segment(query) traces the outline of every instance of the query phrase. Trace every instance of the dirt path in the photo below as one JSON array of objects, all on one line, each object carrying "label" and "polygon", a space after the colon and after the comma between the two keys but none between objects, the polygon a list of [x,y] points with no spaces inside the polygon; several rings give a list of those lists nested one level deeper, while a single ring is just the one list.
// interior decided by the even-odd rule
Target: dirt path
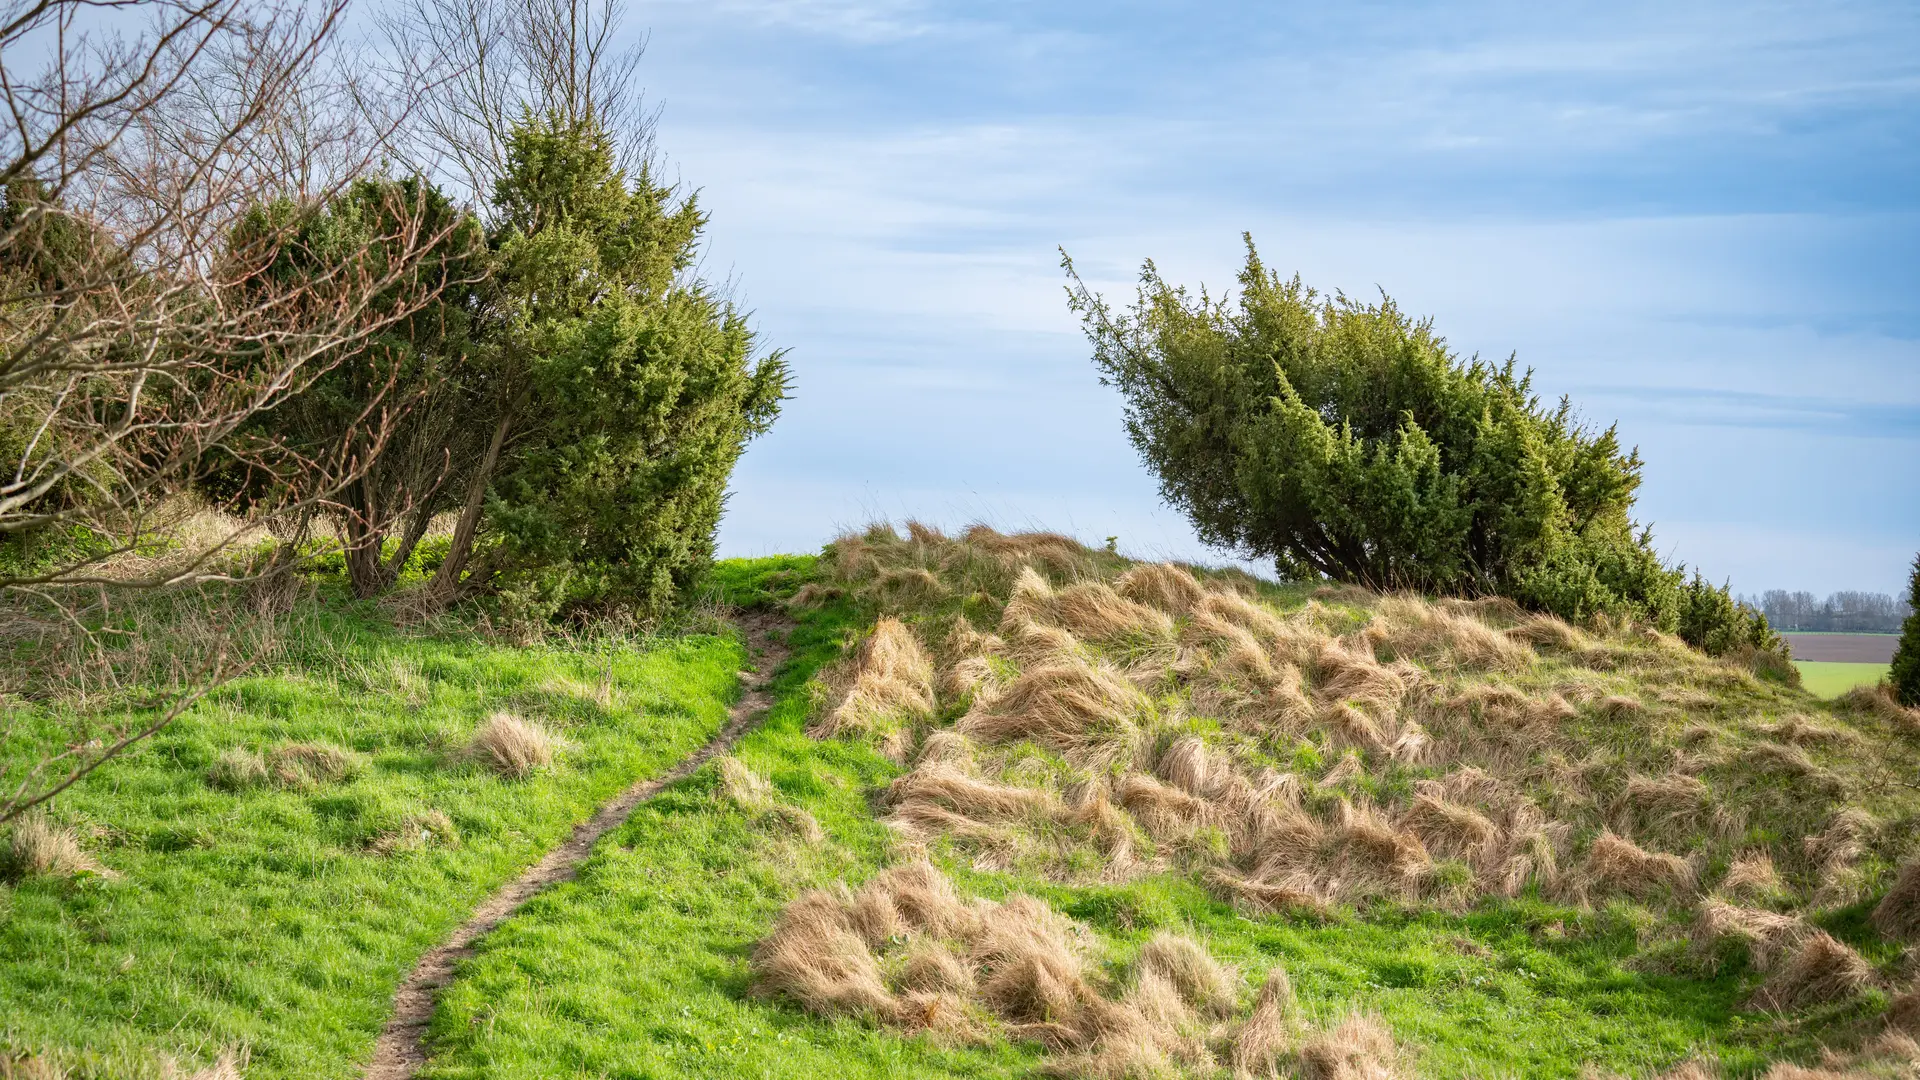
[{"label": "dirt path", "polygon": [[474,952],[473,944],[547,886],[571,879],[599,837],[625,821],[640,804],[729,748],[762,717],[771,704],[768,681],[787,656],[787,647],[770,633],[787,625],[778,618],[754,613],[742,621],[754,673],[745,694],[732,709],[727,724],[713,739],[661,775],[637,783],[606,804],[589,820],[575,827],[571,837],[483,902],[443,943],[424,955],[394,994],[394,1012],[377,1042],[373,1058],[363,1074],[364,1080],[408,1080],[427,1059],[423,1040],[433,1012],[435,991],[449,983],[456,963]]}]

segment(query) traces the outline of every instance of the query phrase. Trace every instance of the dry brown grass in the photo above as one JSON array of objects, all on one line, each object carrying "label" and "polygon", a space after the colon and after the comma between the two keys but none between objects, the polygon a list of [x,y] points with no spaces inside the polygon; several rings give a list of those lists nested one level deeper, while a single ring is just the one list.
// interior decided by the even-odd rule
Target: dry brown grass
[{"label": "dry brown grass", "polygon": [[1533,648],[1524,641],[1493,629],[1470,610],[1456,610],[1412,596],[1394,595],[1380,599],[1375,620],[1368,629],[1368,637],[1378,645],[1384,645],[1397,656],[1416,657],[1436,668],[1511,672],[1525,669],[1536,658]]},{"label": "dry brown grass", "polygon": [[[1576,627],[1495,601],[1432,601],[1336,587],[1285,610],[1262,601],[1262,589],[1201,579],[1178,565],[1132,566],[1044,534],[1013,538],[983,530],[950,540],[928,531],[905,542],[876,533],[847,546],[848,585],[859,591],[891,569],[923,567],[966,603],[896,611],[937,646],[939,702],[966,712],[950,731],[914,727],[915,766],[887,792],[893,822],[917,844],[946,835],[984,868],[1089,879],[1088,846],[1098,849],[1101,881],[1182,866],[1244,909],[1306,911],[1379,898],[1449,907],[1532,888],[1580,904],[1635,897],[1677,922],[1692,913],[1696,941],[1743,940],[1775,980],[1806,949],[1795,905],[1838,903],[1868,886],[1866,851],[1886,855],[1889,839],[1854,803],[1894,820],[1889,783],[1839,764],[1843,756],[1893,744],[1876,724],[1824,722],[1826,706],[1781,698],[1735,700],[1728,693],[1773,693],[1735,665],[1705,659],[1668,634],[1624,623]],[[1117,1012],[1083,1002],[1083,1014],[1109,1026],[1092,1039],[1044,1026],[1029,1029],[1098,1076],[1139,1068],[1186,1068],[1211,1019],[1164,972],[1143,969],[1118,999],[1082,972]],[[894,993],[965,994],[948,972]],[[1261,765],[1309,752],[1320,764],[1282,773]],[[1702,868],[1730,866],[1699,906]],[[995,633],[982,633],[959,614],[997,614]],[[1297,1052],[1263,1058],[1298,1073]]]},{"label": "dry brown grass", "polygon": [[303,790],[351,779],[364,767],[364,759],[356,753],[328,743],[293,743],[274,748],[265,755],[240,747],[230,748],[222,753],[208,772],[209,784],[227,790],[241,790],[248,787],[267,784],[298,790]]},{"label": "dry brown grass", "polygon": [[1123,641],[1129,639],[1164,639],[1172,637],[1173,619],[1161,610],[1123,598],[1107,585],[1097,582],[1082,582],[1060,590],[1052,598],[1052,617],[1064,627],[1082,638],[1097,641]]},{"label": "dry brown grass", "polygon": [[935,706],[932,660],[913,633],[898,618],[881,618],[856,654],[851,673],[837,704],[810,731],[819,738],[847,734],[885,734],[930,716]]},{"label": "dry brown grass", "polygon": [[390,855],[418,851],[437,846],[451,848],[460,846],[460,838],[454,822],[443,812],[435,809],[406,817],[394,828],[377,836],[369,846],[377,854]]},{"label": "dry brown grass", "polygon": [[1115,591],[1125,599],[1155,607],[1173,616],[1186,616],[1205,595],[1205,590],[1190,572],[1172,563],[1137,565],[1115,579]]},{"label": "dry brown grass", "polygon": [[1309,1040],[1298,1050],[1298,1076],[1303,1080],[1400,1080],[1408,1075],[1403,1069],[1402,1055],[1389,1030],[1377,1018],[1356,1014],[1345,1019],[1336,1027]]},{"label": "dry brown grass", "polygon": [[1275,965],[1269,972],[1246,1019],[1242,1022],[1234,1036],[1231,1065],[1235,1078],[1277,1076],[1283,1057],[1292,1043],[1291,1015],[1295,1004],[1290,981],[1283,967]]},{"label": "dry brown grass", "polygon": [[1740,907],[1711,897],[1702,901],[1697,911],[1693,934],[1694,946],[1701,951],[1709,951],[1721,941],[1734,940],[1742,943],[1748,948],[1753,968],[1763,973],[1772,970],[1780,957],[1793,948],[1809,933],[1811,928],[1798,916]]},{"label": "dry brown grass", "polygon": [[1023,674],[989,709],[971,711],[958,722],[955,730],[989,744],[1025,740],[1065,754],[1078,764],[1089,767],[1131,760],[1140,747],[1141,721],[1151,707],[1145,696],[1119,674],[1105,668],[1075,663],[1049,664]]},{"label": "dry brown grass", "polygon": [[208,782],[216,787],[227,790],[241,790],[249,787],[269,783],[270,776],[265,759],[258,753],[242,747],[234,747],[222,752],[208,772]]},{"label": "dry brown grass", "polygon": [[1163,932],[1141,946],[1126,984],[1114,983],[1096,962],[1092,933],[1033,897],[1016,893],[1002,902],[962,900],[945,877],[921,860],[885,871],[854,892],[841,888],[808,892],[791,903],[752,954],[755,993],[783,996],[820,1015],[856,1015],[911,1031],[930,1030],[945,1037],[986,1038],[998,1033],[1039,1042],[1046,1050],[1045,1074],[1086,1079],[1215,1074],[1226,1068],[1244,1077],[1288,1075],[1346,1080],[1388,1080],[1402,1076],[1403,1054],[1379,1022],[1357,1017],[1319,1033],[1296,1030],[1287,974],[1276,966],[1243,1015],[1241,976],[1218,963],[1199,941]]},{"label": "dry brown grass", "polygon": [[1754,1005],[1768,1010],[1788,1010],[1843,1000],[1856,994],[1868,985],[1873,975],[1872,966],[1855,951],[1823,931],[1811,930],[1784,963],[1777,966],[1754,997]]},{"label": "dry brown grass", "polygon": [[1594,841],[1578,876],[1577,885],[1589,894],[1609,891],[1642,898],[1651,898],[1667,892],[1684,897],[1692,892],[1696,883],[1696,871],[1685,859],[1669,853],[1648,851],[1610,831],[1603,831]]},{"label": "dry brown grass", "polygon": [[364,765],[363,759],[352,751],[327,743],[293,743],[274,748],[266,757],[266,768],[273,782],[284,787],[302,789],[344,781],[356,775]]},{"label": "dry brown grass", "polygon": [[851,926],[847,899],[823,892],[806,894],[785,908],[772,931],[755,948],[752,959],[756,991],[768,994],[781,994],[794,999],[810,1011],[821,1015],[850,1014],[886,1019],[894,1016],[896,1004],[882,977],[879,964],[866,942]]},{"label": "dry brown grass", "polygon": [[1911,989],[1893,997],[1890,1001],[1885,1014],[1885,1022],[1889,1029],[1920,1039],[1920,989]]},{"label": "dry brown grass", "polygon": [[71,878],[86,875],[109,878],[112,873],[82,847],[79,838],[73,830],[54,821],[36,809],[14,820],[9,829],[4,871],[7,877],[18,879],[32,877]]},{"label": "dry brown grass", "polygon": [[1142,947],[1138,960],[1140,971],[1153,973],[1169,982],[1187,1005],[1216,1019],[1223,1019],[1232,1014],[1238,1004],[1240,981],[1238,973],[1217,963],[1204,946],[1188,937],[1162,932]]},{"label": "dry brown grass", "polygon": [[550,766],[555,756],[555,739],[543,728],[504,710],[492,714],[474,734],[466,749],[466,756],[503,776],[513,779],[523,779],[538,770]]},{"label": "dry brown grass", "polygon": [[1786,895],[1788,891],[1774,864],[1770,854],[1764,850],[1755,850],[1744,853],[1732,861],[1719,886],[1722,891],[1734,897],[1763,903]]},{"label": "dry brown grass", "polygon": [[1871,922],[1886,937],[1907,940],[1920,940],[1920,857],[1916,857],[1901,867],[1892,886],[1872,911]]},{"label": "dry brown grass", "polygon": [[1884,720],[1896,729],[1910,735],[1920,735],[1920,708],[1903,707],[1895,697],[1890,683],[1883,681],[1875,685],[1856,687],[1841,696],[1835,703],[1847,711]]}]

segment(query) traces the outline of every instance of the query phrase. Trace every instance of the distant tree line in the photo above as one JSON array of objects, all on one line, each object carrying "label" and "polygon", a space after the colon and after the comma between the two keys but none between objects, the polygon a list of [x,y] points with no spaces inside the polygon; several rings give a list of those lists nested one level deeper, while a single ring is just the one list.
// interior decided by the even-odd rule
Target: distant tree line
[{"label": "distant tree line", "polygon": [[1760,609],[1776,629],[1789,631],[1894,633],[1899,631],[1904,620],[1913,613],[1911,606],[1900,597],[1879,592],[1839,591],[1821,599],[1808,591],[1766,590],[1758,598],[1742,597],[1743,601]]}]

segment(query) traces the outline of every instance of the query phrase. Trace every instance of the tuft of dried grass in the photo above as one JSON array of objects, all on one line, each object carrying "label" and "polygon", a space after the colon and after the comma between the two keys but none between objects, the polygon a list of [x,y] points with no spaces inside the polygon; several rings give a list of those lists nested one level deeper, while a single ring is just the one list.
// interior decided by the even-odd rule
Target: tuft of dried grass
[{"label": "tuft of dried grass", "polygon": [[369,846],[377,854],[389,855],[418,851],[435,846],[454,848],[459,846],[460,838],[455,824],[444,812],[436,809],[405,817],[395,828],[376,837]]},{"label": "tuft of dried grass", "polygon": [[1859,808],[1848,806],[1837,811],[1822,830],[1803,839],[1803,852],[1824,878],[1830,880],[1841,876],[1857,862],[1865,852],[1865,840],[1876,825],[1872,816]]},{"label": "tuft of dried grass", "polygon": [[1585,634],[1565,621],[1551,615],[1536,615],[1525,618],[1518,624],[1503,631],[1507,636],[1537,649],[1545,648],[1576,654],[1585,652],[1592,644]]},{"label": "tuft of dried grass", "polygon": [[189,1080],[243,1080],[242,1059],[230,1052],[223,1052],[208,1066],[191,1074]]},{"label": "tuft of dried grass", "polygon": [[1404,1077],[1402,1055],[1390,1032],[1379,1019],[1355,1013],[1331,1030],[1320,1033],[1302,1045],[1298,1052],[1298,1074],[1302,1080],[1400,1080]]},{"label": "tuft of dried grass", "polygon": [[1737,940],[1747,945],[1753,968],[1763,973],[1771,970],[1778,959],[1802,940],[1811,928],[1797,916],[1741,907],[1710,897],[1702,901],[1697,911],[1692,936],[1694,947],[1701,952],[1709,951],[1718,943],[1725,940]]},{"label": "tuft of dried grass", "polygon": [[1238,1004],[1239,978],[1234,971],[1217,963],[1204,947],[1190,938],[1162,931],[1141,948],[1137,963],[1140,971],[1161,977],[1176,990],[1186,1006],[1219,1019],[1230,1016]]},{"label": "tuft of dried grass", "polygon": [[816,890],[801,896],[783,910],[771,932],[754,949],[751,960],[756,993],[787,995],[813,1013],[825,1015],[863,1015],[885,1020],[895,1014],[895,999],[885,985],[878,961],[864,939],[853,930],[843,898]]},{"label": "tuft of dried grass", "polygon": [[497,711],[475,732],[466,750],[467,757],[508,778],[522,779],[552,764],[555,752],[555,739],[543,728],[506,711]]},{"label": "tuft of dried grass", "polygon": [[1275,965],[1264,980],[1252,1010],[1234,1035],[1231,1064],[1236,1079],[1278,1075],[1282,1057],[1289,1049],[1292,1039],[1290,1015],[1295,1005],[1290,980],[1283,966]]},{"label": "tuft of dried grass", "polygon": [[1131,639],[1170,639],[1173,628],[1172,618],[1163,611],[1122,597],[1107,585],[1099,582],[1082,582],[1060,590],[1053,596],[1052,615],[1061,625],[1082,638],[1098,641],[1115,641]]},{"label": "tuft of dried grass", "polygon": [[1785,884],[1778,872],[1769,853],[1763,849],[1745,853],[1734,859],[1719,885],[1720,889],[1729,895],[1752,901],[1768,901],[1781,897],[1787,892]]},{"label": "tuft of dried grass", "polygon": [[1232,762],[1210,750],[1200,737],[1189,735],[1177,739],[1162,752],[1155,769],[1163,779],[1196,798],[1213,799],[1223,794],[1234,777]]},{"label": "tuft of dried grass", "polygon": [[1885,1023],[1890,1030],[1902,1033],[1920,1039],[1920,989],[1911,989],[1893,997],[1889,1002],[1885,1015]]},{"label": "tuft of dried grass", "polygon": [[817,737],[830,737],[847,733],[884,734],[931,715],[935,706],[932,659],[910,630],[895,617],[881,618],[854,658],[851,677],[837,705],[809,730]]},{"label": "tuft of dried grass", "polygon": [[1225,868],[1215,867],[1207,872],[1206,879],[1225,899],[1247,910],[1260,913],[1324,913],[1332,901],[1315,888],[1316,883],[1303,876],[1291,876],[1285,880],[1273,881],[1238,875]]},{"label": "tuft of dried grass", "polygon": [[276,748],[266,756],[265,765],[272,782],[282,787],[304,789],[340,782],[357,775],[364,763],[360,756],[339,746],[323,742],[287,744]]},{"label": "tuft of dried grass", "polygon": [[1400,827],[1418,836],[1427,849],[1444,857],[1474,859],[1498,838],[1499,830],[1495,823],[1473,808],[1449,801],[1440,790],[1420,793],[1399,820]]},{"label": "tuft of dried grass", "polygon": [[1608,830],[1604,830],[1594,841],[1579,875],[1579,884],[1586,892],[1613,891],[1644,899],[1664,891],[1682,895],[1690,894],[1696,886],[1696,873],[1690,864],[1678,856],[1662,852],[1650,852]]},{"label": "tuft of dried grass", "polygon": [[1375,621],[1366,631],[1370,640],[1387,646],[1396,656],[1415,656],[1439,668],[1484,671],[1523,671],[1535,658],[1534,650],[1525,642],[1490,627],[1470,611],[1443,607],[1414,596],[1400,594],[1382,598],[1375,610]]},{"label": "tuft of dried grass", "polygon": [[258,753],[242,747],[234,747],[223,751],[208,771],[208,782],[215,787],[231,791],[236,791],[268,783],[271,776],[265,759]]},{"label": "tuft of dried grass", "polygon": [[1115,579],[1114,587],[1119,596],[1134,602],[1150,605],[1174,616],[1186,616],[1207,593],[1189,571],[1171,563],[1137,565]]},{"label": "tuft of dried grass", "polygon": [[1910,735],[1920,735],[1920,708],[1903,707],[1894,695],[1891,684],[1883,680],[1875,685],[1854,687],[1835,701],[1843,709],[1858,714],[1877,718]]},{"label": "tuft of dried grass", "polygon": [[732,755],[722,755],[715,759],[715,767],[718,781],[717,792],[726,802],[749,814],[763,813],[773,805],[773,790],[770,782]]},{"label": "tuft of dried grass", "polygon": [[1173,842],[1191,837],[1200,829],[1220,823],[1216,807],[1209,802],[1143,774],[1129,774],[1116,786],[1115,796],[1119,803],[1157,842]]},{"label": "tuft of dried grass", "polygon": [[1064,809],[1058,797],[1049,791],[991,783],[975,778],[955,767],[936,760],[924,763],[894,781],[887,790],[886,801],[896,809],[907,808],[917,804],[930,804],[979,820],[1000,820],[1030,817],[1040,820],[1050,820],[1061,815]]},{"label": "tuft of dried grass", "polygon": [[1871,920],[1876,929],[1887,937],[1906,940],[1920,940],[1920,856],[1902,865],[1894,883],[1873,910]]},{"label": "tuft of dried grass", "polygon": [[1856,994],[1869,984],[1873,973],[1872,965],[1852,949],[1823,931],[1812,930],[1803,937],[1802,941],[1785,963],[1778,966],[1754,996],[1754,1005],[1764,1009],[1782,1011],[1843,1000]]},{"label": "tuft of dried grass", "polygon": [[957,732],[991,744],[1027,740],[1065,754],[1083,767],[1133,760],[1142,737],[1137,720],[1149,711],[1147,699],[1124,678],[1110,669],[1079,663],[1055,663],[1025,672],[990,709],[969,711],[956,725]]},{"label": "tuft of dried grass", "polygon": [[78,836],[73,830],[57,823],[36,808],[16,818],[10,828],[4,869],[8,877],[18,879],[34,877],[71,878],[86,875],[107,878],[115,876],[81,846]]}]

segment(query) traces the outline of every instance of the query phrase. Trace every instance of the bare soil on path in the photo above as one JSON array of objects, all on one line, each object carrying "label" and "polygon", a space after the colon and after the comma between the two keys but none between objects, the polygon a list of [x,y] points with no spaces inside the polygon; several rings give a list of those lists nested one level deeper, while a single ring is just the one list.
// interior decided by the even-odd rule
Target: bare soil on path
[{"label": "bare soil on path", "polygon": [[394,1011],[376,1044],[373,1058],[363,1073],[364,1080],[409,1080],[426,1060],[425,1034],[433,1013],[435,992],[449,983],[458,961],[473,954],[475,943],[547,886],[572,879],[600,837],[626,820],[639,805],[725,751],[762,718],[771,705],[770,678],[787,656],[787,649],[776,633],[789,625],[779,617],[755,612],[742,619],[753,675],[746,692],[732,708],[728,722],[714,738],[663,774],[641,781],[601,807],[591,819],[576,826],[569,838],[487,899],[441,944],[424,955],[394,993]]}]

